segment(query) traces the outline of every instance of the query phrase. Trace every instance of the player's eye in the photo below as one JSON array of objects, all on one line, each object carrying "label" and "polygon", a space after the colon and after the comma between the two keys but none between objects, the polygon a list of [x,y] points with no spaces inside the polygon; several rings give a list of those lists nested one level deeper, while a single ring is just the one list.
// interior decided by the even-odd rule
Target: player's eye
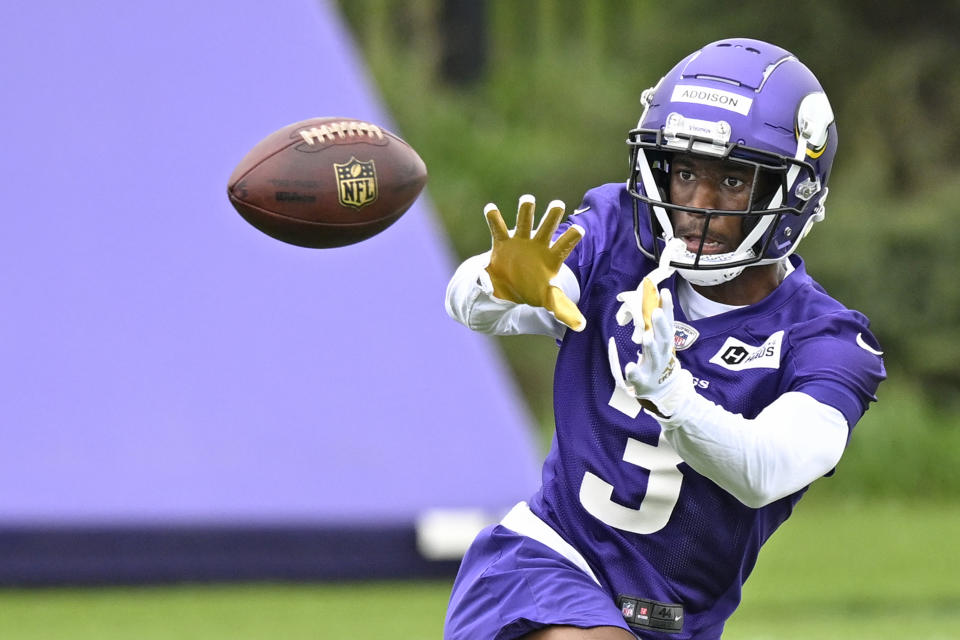
[{"label": "player's eye", "polygon": [[675,171],[675,175],[679,177],[683,181],[689,181],[694,179],[694,174],[689,170],[683,169],[679,169]]},{"label": "player's eye", "polygon": [[728,188],[733,189],[738,189],[744,186],[747,183],[742,179],[732,176],[728,176],[723,179],[723,185]]}]

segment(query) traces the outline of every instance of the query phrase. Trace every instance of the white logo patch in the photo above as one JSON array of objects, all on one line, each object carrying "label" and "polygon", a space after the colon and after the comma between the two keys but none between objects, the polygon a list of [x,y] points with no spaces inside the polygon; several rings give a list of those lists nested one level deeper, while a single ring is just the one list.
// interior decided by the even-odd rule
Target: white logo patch
[{"label": "white logo patch", "polygon": [[699,336],[699,331],[689,325],[675,320],[674,327],[675,329],[674,344],[675,349],[679,351],[689,348],[696,340]]},{"label": "white logo patch", "polygon": [[780,357],[781,347],[784,331],[782,330],[773,334],[762,344],[758,346],[752,346],[732,337],[728,337],[721,349],[711,358],[710,362],[732,371],[740,371],[748,369],[763,368],[779,369],[780,363]]},{"label": "white logo patch", "polygon": [[739,94],[718,89],[691,85],[676,85],[671,96],[671,102],[683,102],[700,104],[724,109],[747,116],[752,106],[753,99]]}]

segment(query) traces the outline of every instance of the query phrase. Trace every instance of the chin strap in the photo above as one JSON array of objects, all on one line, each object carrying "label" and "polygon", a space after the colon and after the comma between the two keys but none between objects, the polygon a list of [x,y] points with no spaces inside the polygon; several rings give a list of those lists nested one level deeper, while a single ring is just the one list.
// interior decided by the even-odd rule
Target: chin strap
[{"label": "chin strap", "polygon": [[727,282],[735,278],[741,274],[746,267],[741,266],[727,269],[707,270],[699,270],[678,268],[677,273],[685,280],[691,284],[699,286],[713,286]]}]

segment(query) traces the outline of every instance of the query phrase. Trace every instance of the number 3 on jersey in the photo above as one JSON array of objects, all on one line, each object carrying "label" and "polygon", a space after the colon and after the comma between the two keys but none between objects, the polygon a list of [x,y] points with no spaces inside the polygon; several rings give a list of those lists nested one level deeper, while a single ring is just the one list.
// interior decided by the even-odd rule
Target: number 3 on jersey
[{"label": "number 3 on jersey", "polygon": [[[625,507],[611,500],[614,487],[593,473],[585,472],[579,495],[581,503],[589,513],[611,527],[638,534],[650,534],[660,530],[667,524],[678,499],[683,477],[678,466],[682,461],[661,432],[657,446],[653,446],[628,437],[622,461],[650,471],[645,495],[638,508]],[[631,417],[638,415],[640,407],[636,400],[615,385],[614,393],[608,404]]]}]

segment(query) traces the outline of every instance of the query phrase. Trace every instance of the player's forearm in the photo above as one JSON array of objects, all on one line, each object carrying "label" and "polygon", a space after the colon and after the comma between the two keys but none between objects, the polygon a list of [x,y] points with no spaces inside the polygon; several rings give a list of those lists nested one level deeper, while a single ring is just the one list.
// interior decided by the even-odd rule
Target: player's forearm
[{"label": "player's forearm", "polygon": [[681,457],[694,469],[712,480],[748,506],[758,508],[797,491],[833,469],[841,457],[846,444],[848,430],[845,419],[839,411],[802,393],[787,393],[753,419],[734,414],[694,393],[681,409],[667,420],[661,421],[667,439]]},{"label": "player's forearm", "polygon": [[[460,265],[449,282],[446,292],[445,305],[448,315],[473,330],[494,335],[538,334],[561,338],[566,330],[565,326],[557,321],[552,314],[545,309],[499,299],[493,295],[493,287],[486,269],[491,254],[487,253],[469,258]],[[579,298],[579,287],[572,272],[565,265],[557,278],[557,283],[575,303]]]}]

